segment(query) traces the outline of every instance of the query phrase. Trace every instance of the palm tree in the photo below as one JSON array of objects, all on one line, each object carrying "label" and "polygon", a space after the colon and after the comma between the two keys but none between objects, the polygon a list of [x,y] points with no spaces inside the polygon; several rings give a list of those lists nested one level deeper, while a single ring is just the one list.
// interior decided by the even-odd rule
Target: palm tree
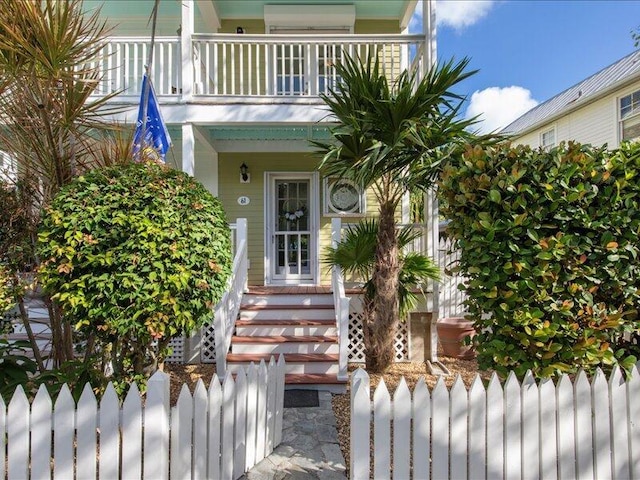
[{"label": "palm tree", "polygon": [[452,61],[433,67],[422,79],[414,72],[405,71],[391,84],[384,74],[378,58],[369,57],[364,61],[344,55],[341,63],[335,65],[336,73],[341,80],[328,94],[322,97],[337,125],[331,129],[333,139],[328,142],[313,142],[322,158],[320,168],[324,175],[347,178],[364,188],[371,188],[379,205],[375,260],[371,280],[375,292],[369,317],[364,322],[366,365],[370,372],[384,372],[393,362],[393,340],[399,317],[398,293],[401,265],[396,224],[397,211],[405,192],[426,191],[433,186],[443,162],[461,152],[463,146],[477,137],[468,129],[475,123],[476,119],[461,119],[459,114],[464,98],[451,89],[475,72],[467,72],[468,58],[456,63]]},{"label": "palm tree", "polygon": [[[336,247],[328,247],[324,261],[331,266],[340,266],[345,274],[354,276],[364,280],[364,316],[367,317],[376,294],[375,287],[371,279],[375,263],[375,256],[378,228],[378,223],[376,219],[368,219],[348,227],[341,240]],[[398,298],[399,315],[403,319],[416,306],[419,299],[415,292],[416,288],[423,292],[428,280],[439,280],[439,269],[429,257],[419,252],[413,252],[403,253],[404,249],[421,236],[422,232],[414,229],[410,226],[404,226],[398,230],[398,247],[401,253],[399,260],[400,264]]]}]

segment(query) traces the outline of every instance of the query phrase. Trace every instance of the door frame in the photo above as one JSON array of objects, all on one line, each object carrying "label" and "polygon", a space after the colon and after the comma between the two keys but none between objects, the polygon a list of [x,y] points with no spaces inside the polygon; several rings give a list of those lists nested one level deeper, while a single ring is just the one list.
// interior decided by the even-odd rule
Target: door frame
[{"label": "door frame", "polygon": [[[264,176],[264,227],[264,285],[320,285],[320,264],[319,260],[320,238],[320,206],[319,173],[312,171],[265,171]],[[301,280],[297,279],[288,281],[274,278],[273,265],[275,252],[274,247],[274,234],[273,230],[276,198],[275,186],[276,180],[296,180],[305,179],[310,181],[308,213],[309,211],[310,243],[309,251],[311,272],[311,280]]]}]

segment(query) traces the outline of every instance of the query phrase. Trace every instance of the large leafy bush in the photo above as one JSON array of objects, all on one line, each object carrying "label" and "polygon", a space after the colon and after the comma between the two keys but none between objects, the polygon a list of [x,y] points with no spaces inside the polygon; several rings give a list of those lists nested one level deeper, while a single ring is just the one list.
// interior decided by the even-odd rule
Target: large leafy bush
[{"label": "large leafy bush", "polygon": [[112,363],[117,378],[136,377],[150,373],[166,355],[168,342],[172,337],[190,332],[212,319],[212,309],[224,292],[231,269],[230,233],[221,204],[195,180],[184,173],[151,162],[96,170],[78,178],[60,192],[45,213],[39,235],[39,252],[43,261],[40,273],[44,287],[61,306],[65,316],[70,316],[79,332],[85,334],[87,349],[94,343],[105,364]]},{"label": "large leafy bush", "polygon": [[450,220],[449,230],[461,252],[459,268],[469,279],[465,286],[470,314],[478,331],[478,358],[481,368],[493,368],[503,375],[512,369],[520,376],[528,369],[543,377],[584,369],[590,373],[597,367],[608,369],[617,364],[628,369],[636,359],[622,346],[622,333],[638,330],[640,272],[638,263],[640,222],[640,147],[626,145],[616,152],[570,143],[548,152],[508,146],[486,149],[469,149],[461,160],[444,170],[440,187],[444,216]]}]

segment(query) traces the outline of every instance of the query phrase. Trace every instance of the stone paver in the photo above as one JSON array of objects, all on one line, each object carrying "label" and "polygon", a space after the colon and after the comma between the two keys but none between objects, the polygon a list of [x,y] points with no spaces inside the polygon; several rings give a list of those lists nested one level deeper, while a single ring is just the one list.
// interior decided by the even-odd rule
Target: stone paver
[{"label": "stone paver", "polygon": [[346,466],[338,441],[335,417],[332,410],[330,393],[320,391],[319,396],[319,407],[291,408],[284,408],[282,443],[266,458],[252,469],[242,478],[246,480],[346,480],[345,472]]}]

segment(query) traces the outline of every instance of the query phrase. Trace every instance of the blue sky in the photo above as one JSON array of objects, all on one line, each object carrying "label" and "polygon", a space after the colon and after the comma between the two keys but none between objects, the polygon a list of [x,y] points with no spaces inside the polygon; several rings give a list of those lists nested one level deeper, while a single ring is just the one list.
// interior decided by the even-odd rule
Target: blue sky
[{"label": "blue sky", "polygon": [[[481,128],[486,131],[504,126],[535,105],[548,99],[636,50],[630,32],[640,25],[640,0],[510,0],[486,1],[438,0],[436,5],[437,25],[437,46],[439,59],[471,57],[470,68],[481,70],[459,86],[459,92],[468,96],[467,115],[480,114],[485,118]],[[421,30],[420,8],[409,27],[412,32]]]}]

